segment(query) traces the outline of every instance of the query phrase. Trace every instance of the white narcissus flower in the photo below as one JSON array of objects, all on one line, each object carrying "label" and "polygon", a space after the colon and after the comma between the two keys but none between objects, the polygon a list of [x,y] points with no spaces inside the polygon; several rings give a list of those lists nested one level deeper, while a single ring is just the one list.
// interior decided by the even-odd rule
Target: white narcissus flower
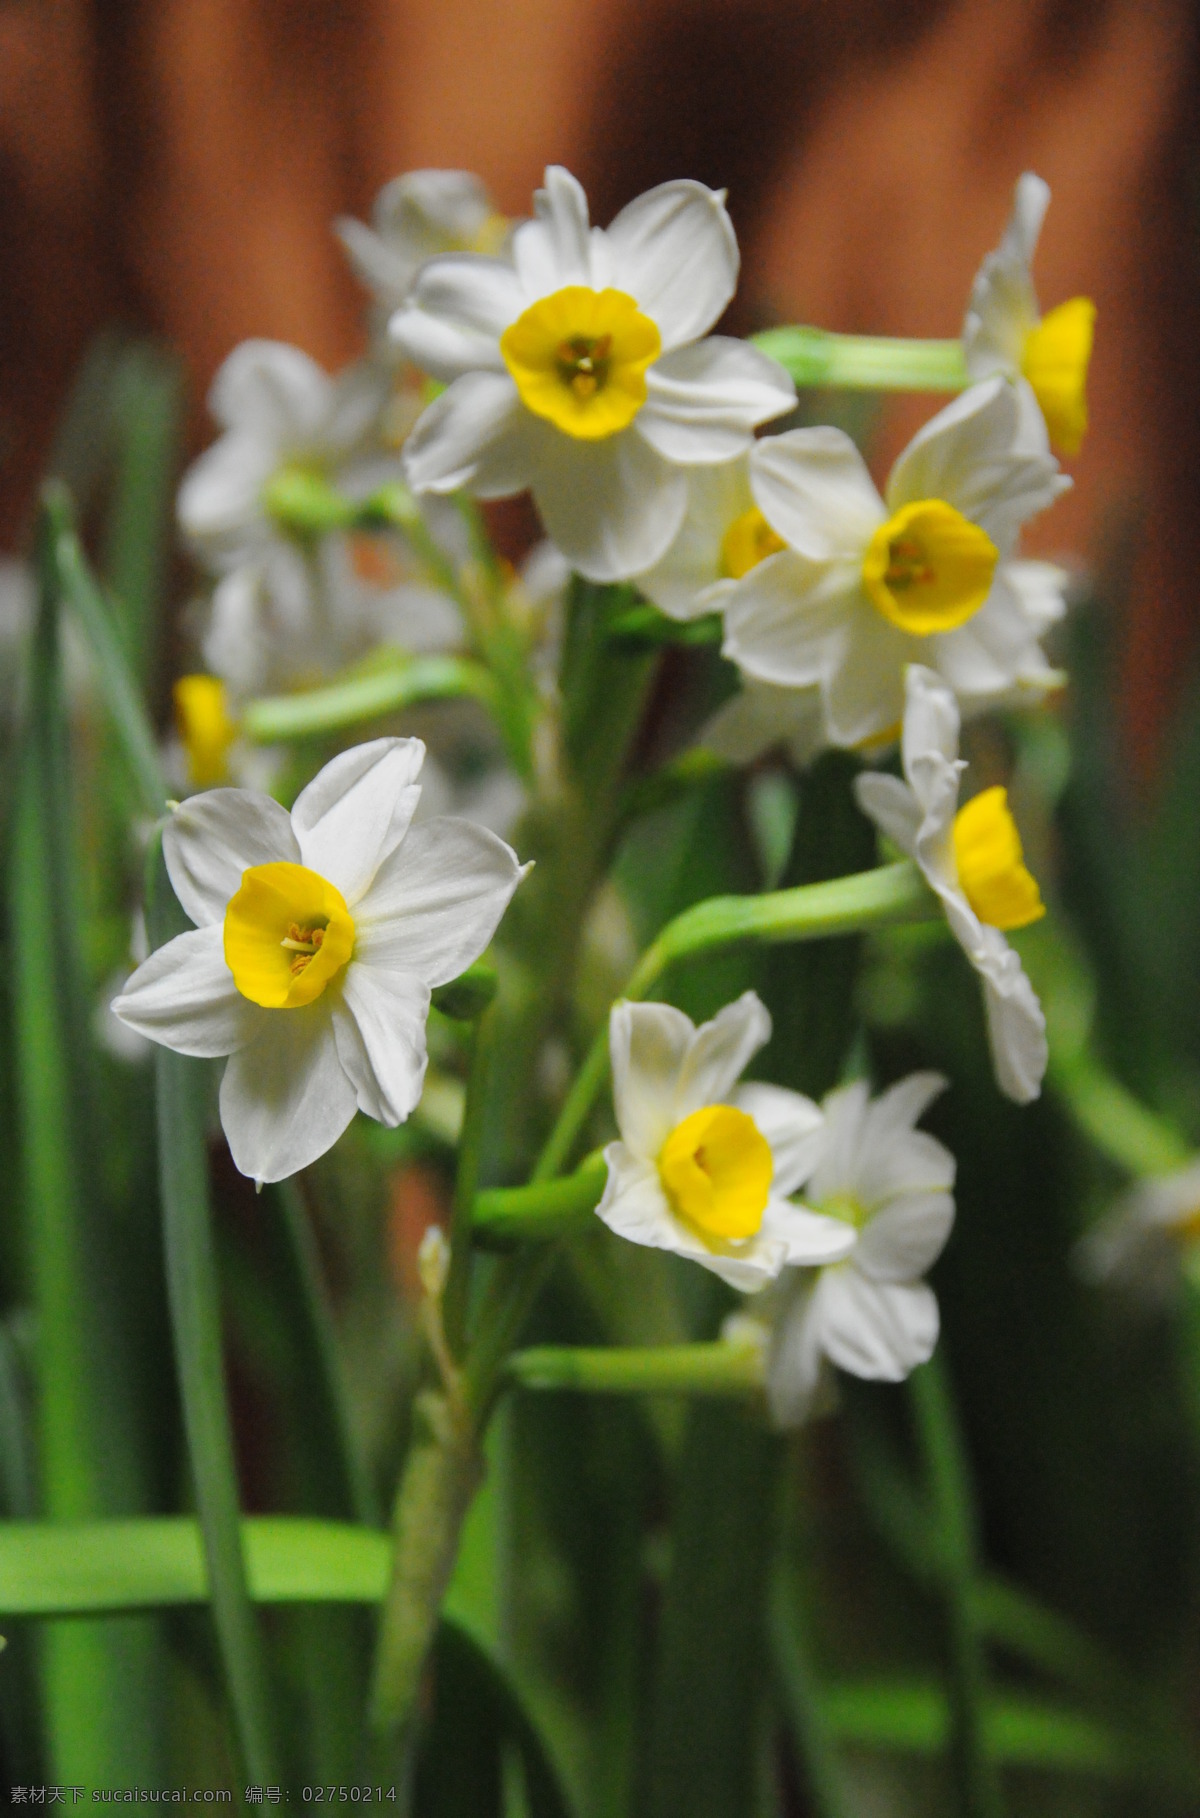
[{"label": "white narcissus flower", "polygon": [[1123,1195],[1106,1218],[1080,1242],[1076,1254],[1083,1273],[1093,1281],[1111,1282],[1129,1289],[1149,1303],[1164,1303],[1178,1282],[1182,1267],[1195,1279],[1200,1272],[1200,1157],[1174,1173],[1141,1180]]},{"label": "white narcissus flower", "polygon": [[697,744],[733,764],[751,763],[770,750],[781,746],[796,767],[804,769],[825,745],[824,720],[819,689],[790,689],[750,680],[711,717],[698,736]]},{"label": "white narcissus flower", "polygon": [[754,1292],[776,1276],[786,1263],[819,1263],[845,1254],[854,1236],[838,1219],[817,1216],[789,1199],[811,1170],[821,1131],[821,1113],[808,1098],[776,1086],[737,1082],[752,1056],[770,1038],[770,1016],[754,992],[748,992],[698,1029],[684,1013],[665,1004],[619,1002],[610,1013],[610,1041],[615,1109],[620,1138],[604,1150],[609,1176],[597,1213],[611,1230],[635,1243],[671,1251],[700,1263],[743,1291]]},{"label": "white narcissus flower", "polygon": [[385,185],[374,202],[371,228],[354,218],[342,217],[334,225],[359,279],[371,294],[380,311],[390,313],[405,300],[422,266],[434,257],[455,252],[498,253],[512,224],[496,210],[481,179],[462,170],[423,169],[405,173]]},{"label": "white narcissus flower", "polygon": [[829,743],[853,747],[896,736],[903,711],[903,670],[918,660],[939,672],[971,711],[1021,691],[1039,693],[1058,682],[1038,644],[1045,608],[1030,612],[1028,565],[1012,561],[1021,525],[1069,486],[1048,448],[1041,419],[1023,409],[1014,388],[998,378],[971,388],[926,424],[897,459],[881,498],[851,438],[833,428],[798,429],[757,443],[750,457],[751,484],[758,509],[785,547],[750,568],[722,601],[726,630],[724,652],[747,676],[779,687],[820,687]]},{"label": "white narcissus flower", "polygon": [[273,341],[251,340],[238,345],[218,370],[209,394],[209,409],[224,433],[191,465],[178,494],[178,521],[193,550],[216,572],[225,572],[262,555],[281,540],[271,501],[293,476],[325,479],[350,499],[362,499],[402,475],[397,457],[380,447],[378,425],[391,388],[386,374],[364,362],[332,378],[300,349]]},{"label": "white narcissus flower", "polygon": [[486,948],[523,873],[515,855],[504,842],[471,823],[445,818],[413,827],[424,746],[416,739],[379,739],[338,755],[301,792],[290,815],[269,796],[225,788],[192,798],[176,810],[163,833],[164,856],[175,893],[197,927],[160,947],[137,970],[112,1008],[131,1028],[180,1053],[209,1058],[229,1056],[220,1089],[221,1120],[237,1168],[260,1183],[285,1178],[329,1150],[358,1110],[392,1127],[408,1118],[420,1097],[427,1059],[425,1029],[432,988],[458,976]]},{"label": "white narcissus flower", "polygon": [[966,764],[958,758],[960,715],[953,695],[943,680],[916,664],[908,670],[902,744],[904,780],[872,773],[855,779],[860,806],[890,840],[913,858],[940,899],[953,934],[983,979],[989,1040],[998,1083],[1005,1094],[1021,1104],[1038,1097],[1048,1058],[1044,1013],[1019,958],[1001,932],[1026,926],[1045,912],[1037,884],[1024,864],[1020,839],[1002,787],[988,788],[959,808],[959,779]]},{"label": "white narcissus flower", "polygon": [[755,426],[792,408],[796,391],[784,369],[745,342],[706,335],[733,295],[740,261],[722,194],[690,180],[663,184],[625,207],[606,231],[590,227],[585,193],[568,171],[552,166],[535,198],[535,217],[514,230],[510,261],[465,254],[428,262],[390,327],[398,350],[449,388],[423,414],[405,445],[406,470],[415,489],[498,497],[531,490],[548,533],[577,570],[598,582],[628,578],[656,564],[678,531],[687,507],[686,468],[732,460],[749,449]]},{"label": "white narcissus flower", "polygon": [[1093,340],[1095,306],[1089,298],[1075,297],[1041,316],[1031,274],[1033,256],[1050,197],[1049,185],[1032,173],[1024,173],[1017,183],[1012,216],[999,246],[986,257],[975,280],[963,328],[963,348],[968,374],[976,380],[999,374],[1031,391],[1044,417],[1053,446],[1068,457],[1078,452],[1087,428],[1086,382]]},{"label": "white narcissus flower", "polygon": [[761,1316],[768,1322],[767,1393],[773,1418],[782,1428],[800,1425],[811,1412],[825,1359],[853,1375],[870,1380],[900,1381],[932,1355],[938,1337],[939,1317],[935,1294],[921,1278],[941,1252],[953,1224],[955,1159],[939,1141],[913,1126],[947,1082],[937,1074],[917,1072],[872,1101],[863,1081],[835,1091],[823,1100],[824,1123],[819,1153],[804,1189],[804,1199],[818,1211],[845,1222],[853,1240],[846,1257],[818,1270],[787,1271],[762,1305]]}]

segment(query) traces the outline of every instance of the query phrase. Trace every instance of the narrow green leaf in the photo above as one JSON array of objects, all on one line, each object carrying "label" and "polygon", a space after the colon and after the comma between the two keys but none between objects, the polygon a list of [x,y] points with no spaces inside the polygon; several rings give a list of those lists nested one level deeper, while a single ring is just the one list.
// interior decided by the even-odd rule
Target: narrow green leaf
[{"label": "narrow green leaf", "polygon": [[[31,653],[26,725],[19,769],[11,874],[16,1030],[25,1222],[35,1314],[39,1471],[43,1509],[53,1521],[135,1512],[144,1497],[132,1423],[133,1398],[120,1323],[119,1294],[94,1192],[89,1016],[84,983],[65,718],[60,683],[56,522],[43,511],[38,534],[39,606]],[[44,1677],[51,1764],[56,1778],[102,1785],[156,1774],[154,1707],[158,1675],[150,1631],[107,1625],[49,1629],[44,1648]]]},{"label": "narrow green leaf", "polygon": [[[205,1603],[210,1595],[201,1526],[191,1517],[180,1516],[85,1523],[0,1522],[0,1616],[13,1617],[117,1612]],[[256,1603],[376,1603],[386,1587],[390,1562],[389,1537],[375,1529],[303,1517],[250,1517],[241,1522],[248,1586]]]},{"label": "narrow green leaf", "polygon": [[[277,1780],[263,1643],[249,1597],[239,1523],[239,1491],[224,1373],[219,1288],[209,1205],[204,1117],[204,1064],[161,1047],[156,1052],[159,1163],[168,1293],[188,1448],[210,1582],[212,1612],[242,1768],[249,1780],[264,1784]],[[156,841],[148,900],[151,941],[157,948],[181,923]]]},{"label": "narrow green leaf", "polygon": [[80,623],[95,660],[97,679],[146,815],[156,819],[165,809],[165,791],[156,742],[109,606],[90,571],[74,531],[71,499],[62,486],[52,483],[45,489],[44,502],[48,539],[47,554],[63,596]]},{"label": "narrow green leaf", "polygon": [[123,646],[129,666],[143,688],[153,674],[166,567],[169,555],[173,497],[178,472],[183,401],[182,373],[178,360],[150,342],[137,342],[128,349],[115,372],[113,406],[116,473],[104,544],[102,571],[118,607]]}]

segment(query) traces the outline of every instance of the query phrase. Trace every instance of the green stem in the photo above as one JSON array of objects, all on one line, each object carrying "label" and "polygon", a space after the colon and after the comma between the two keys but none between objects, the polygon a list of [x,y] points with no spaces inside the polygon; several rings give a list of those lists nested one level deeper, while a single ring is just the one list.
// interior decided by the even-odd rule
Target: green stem
[{"label": "green stem", "polygon": [[507,1359],[506,1372],[521,1388],[532,1390],[561,1390],[611,1394],[670,1394],[743,1397],[761,1395],[764,1378],[762,1353],[756,1346],[717,1342],[655,1347],[536,1347],[514,1353]]},{"label": "green stem", "polygon": [[[250,1781],[265,1784],[277,1781],[263,1644],[249,1596],[241,1539],[238,1483],[224,1372],[219,1285],[208,1194],[204,1109],[204,1075],[197,1061],[161,1048],[156,1054],[160,1188],[163,1207],[165,1261],[173,1337],[189,1456],[211,1590],[211,1606],[242,1771]],[[152,942],[159,946],[174,930],[167,878],[156,841],[148,900]]]},{"label": "green stem", "polygon": [[471,660],[449,656],[430,656],[410,659],[308,692],[256,699],[246,704],[240,721],[247,737],[255,743],[266,744],[329,734],[427,701],[472,698],[494,711],[496,703],[496,685],[486,669]]},{"label": "green stem", "polygon": [[838,334],[807,326],[773,328],[753,337],[753,344],[783,365],[799,386],[878,390],[960,392],[970,384],[960,340],[914,339]]},{"label": "green stem", "polygon": [[608,1171],[602,1157],[594,1157],[571,1175],[522,1187],[486,1189],[475,1196],[471,1224],[475,1239],[507,1241],[549,1240],[579,1228],[586,1228],[603,1192]]},{"label": "green stem", "polygon": [[[685,910],[662,931],[636,965],[623,994],[628,999],[644,999],[669,965],[708,952],[749,942],[775,944],[857,933],[895,923],[936,919],[942,911],[915,865],[907,860],[838,879],[755,896],[713,898]],[[561,1172],[606,1077],[609,1063],[607,1028],[601,1027],[566,1099],[532,1177],[538,1182]]]},{"label": "green stem", "polygon": [[794,1567],[782,1560],[776,1566],[768,1591],[768,1636],[784,1708],[811,1801],[813,1818],[851,1818],[832,1731],[801,1623],[801,1594]]},{"label": "green stem", "polygon": [[463,1406],[441,1392],[427,1390],[418,1395],[413,1407],[413,1436],[394,1507],[392,1569],[381,1612],[380,1631],[368,1719],[372,1773],[389,1776],[409,1773],[420,1683],[454,1565],[462,1523],[481,1478],[482,1462],[475,1430]]},{"label": "green stem", "polygon": [[964,1446],[940,1354],[936,1354],[930,1362],[914,1371],[909,1381],[916,1430],[931,1500],[947,1626],[950,1669],[951,1764],[963,1818],[1002,1818],[1004,1807],[999,1779],[986,1734],[987,1670],[984,1642],[974,1590],[976,1571],[976,1523]]},{"label": "green stem", "polygon": [[1050,1082],[1078,1126],[1103,1154],[1136,1178],[1168,1174],[1187,1166],[1194,1157],[1194,1150],[1175,1126],[1140,1102],[1122,1083],[1112,1076],[1093,1055],[1085,1050],[1056,1064],[1052,1048]]},{"label": "green stem", "polygon": [[450,1266],[441,1305],[446,1339],[452,1356],[457,1358],[463,1350],[471,1273],[473,1209],[482,1156],[490,1084],[496,1053],[498,1011],[493,1003],[476,1022],[458,1154],[450,1226]]}]

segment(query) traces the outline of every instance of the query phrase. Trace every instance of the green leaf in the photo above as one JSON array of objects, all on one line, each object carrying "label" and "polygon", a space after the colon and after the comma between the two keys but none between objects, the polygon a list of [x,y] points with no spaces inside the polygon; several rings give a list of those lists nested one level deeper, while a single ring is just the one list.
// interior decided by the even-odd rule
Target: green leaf
[{"label": "green leaf", "polygon": [[[57,521],[45,510],[39,521],[37,552],[40,597],[30,661],[26,727],[20,759],[11,872],[16,1033],[25,1225],[37,1326],[36,1362],[40,1482],[44,1511],[55,1521],[133,1512],[144,1496],[132,1422],[133,1397],[121,1324],[119,1289],[96,1198],[89,1020],[80,950],[81,924],[65,719],[60,680]],[[57,1778],[104,1785],[156,1775],[154,1701],[160,1677],[149,1631],[92,1625],[48,1630],[43,1658],[51,1768]]]},{"label": "green leaf", "polygon": [[[239,1522],[239,1490],[225,1383],[219,1290],[209,1204],[204,1112],[206,1076],[203,1063],[160,1047],[156,1051],[159,1165],[168,1294],[188,1449],[211,1587],[211,1603],[223,1673],[244,1774],[261,1785],[277,1780],[263,1645],[247,1588]],[[182,918],[167,879],[159,842],[154,842],[148,910],[152,946],[158,947],[178,929]]]},{"label": "green leaf", "polygon": [[[0,1614],[4,1617],[95,1614],[207,1603],[210,1593],[201,1528],[192,1517],[176,1516],[84,1523],[0,1522]],[[250,1517],[241,1522],[248,1586],[256,1603],[375,1603],[383,1595],[391,1565],[388,1536],[362,1526],[301,1517]]]},{"label": "green leaf", "polygon": [[122,641],[129,667],[143,688],[153,676],[173,518],[173,497],[178,472],[183,404],[182,372],[178,360],[150,342],[137,342],[126,351],[114,376],[112,401],[116,448],[116,476],[105,534],[102,571],[117,604]]}]

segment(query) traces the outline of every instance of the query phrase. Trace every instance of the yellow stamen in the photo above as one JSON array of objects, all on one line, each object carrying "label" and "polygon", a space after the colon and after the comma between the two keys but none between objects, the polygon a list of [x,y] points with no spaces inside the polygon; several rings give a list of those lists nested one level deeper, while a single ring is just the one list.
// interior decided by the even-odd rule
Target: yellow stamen
[{"label": "yellow stamen", "polygon": [[564,432],[580,439],[604,439],[627,427],[646,400],[646,370],[661,352],[661,339],[655,323],[640,312],[633,298],[615,289],[596,291],[583,286],[568,286],[532,305],[503,332],[500,350],[525,406]]},{"label": "yellow stamen", "polygon": [[735,580],[741,578],[769,556],[781,551],[787,546],[773,529],[757,506],[752,506],[736,518],[727,529],[721,545],[721,565],[724,575]]},{"label": "yellow stamen", "polygon": [[953,845],[959,881],[968,901],[981,921],[1002,930],[1017,929],[1039,919],[1046,912],[1037,883],[1024,864],[1022,845],[1003,787],[995,786],[982,792],[959,809],[953,825]]},{"label": "yellow stamen", "polygon": [[1045,417],[1052,444],[1058,453],[1072,457],[1079,451],[1088,423],[1086,384],[1093,341],[1096,308],[1090,298],[1079,297],[1067,301],[1048,312],[1026,338],[1022,356],[1022,371],[1032,388]]},{"label": "yellow stamen", "polygon": [[266,1008],[293,1008],[313,1002],[352,957],[355,935],[354,923],[341,893],[327,880],[303,865],[281,861],[248,868],[243,874],[241,885],[227,906],[224,924],[224,953],[239,993]]},{"label": "yellow stamen", "polygon": [[924,500],[905,505],[875,531],[863,563],[863,584],[870,599],[883,616],[906,632],[920,636],[949,631],[965,623],[982,606],[990,591],[999,552],[986,533],[943,500]]},{"label": "yellow stamen", "polygon": [[729,1105],[712,1105],[692,1113],[675,1128],[661,1150],[658,1163],[662,1183],[675,1211],[708,1239],[738,1240],[753,1236],[761,1226],[774,1172],[771,1149],[751,1117]]},{"label": "yellow stamen", "polygon": [[177,727],[186,754],[190,784],[197,789],[217,786],[229,780],[227,758],[229,749],[237,736],[237,725],[229,714],[227,691],[219,678],[193,673],[180,678],[173,687],[173,702]]}]

